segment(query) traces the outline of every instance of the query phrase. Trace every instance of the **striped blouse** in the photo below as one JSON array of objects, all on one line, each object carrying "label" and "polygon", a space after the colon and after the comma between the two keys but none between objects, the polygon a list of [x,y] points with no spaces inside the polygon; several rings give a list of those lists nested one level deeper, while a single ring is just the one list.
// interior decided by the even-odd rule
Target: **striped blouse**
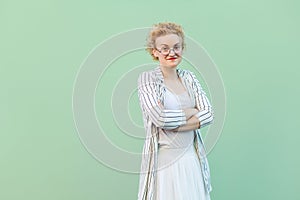
[{"label": "striped blouse", "polygon": [[[146,137],[143,149],[139,187],[138,200],[154,200],[155,180],[157,164],[158,140],[159,129],[164,129],[168,130],[176,128],[187,123],[187,119],[183,110],[173,110],[165,109],[160,105],[164,105],[164,101],[166,89],[162,72],[159,66],[155,67],[157,68],[141,73],[138,79],[138,95],[143,116],[144,125],[146,132]],[[209,124],[213,121],[213,113],[211,105],[207,97],[195,75],[191,71],[177,68],[177,73],[181,79],[185,88],[194,101],[196,106],[199,111],[196,115],[200,122],[201,128]],[[194,145],[201,164],[202,172],[206,189],[209,193],[212,189],[210,181],[210,174],[208,162],[206,157],[205,148],[201,136],[200,129],[196,129],[195,134]]]}]

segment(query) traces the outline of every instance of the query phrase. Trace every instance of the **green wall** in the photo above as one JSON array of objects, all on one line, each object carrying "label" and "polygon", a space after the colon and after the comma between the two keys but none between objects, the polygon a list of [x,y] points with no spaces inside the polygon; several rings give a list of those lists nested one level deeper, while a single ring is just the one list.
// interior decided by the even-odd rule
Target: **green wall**
[{"label": "green wall", "polygon": [[[300,172],[299,145],[299,105],[300,95],[299,86],[300,72],[299,68],[300,36],[300,2],[293,0],[236,1],[155,1],[54,1],[11,1],[5,0],[0,2],[0,92],[0,137],[0,189],[0,199],[57,200],[136,199],[138,188],[138,175],[118,171],[102,164],[89,153],[80,140],[74,123],[72,107],[72,95],[75,79],[82,63],[97,45],[113,35],[136,28],[147,27],[161,21],[172,21],[183,25],[186,34],[202,45],[216,64],[223,81],[226,93],[226,117],[223,130],[217,144],[208,156],[211,168],[213,189],[211,196],[213,200],[292,199],[300,199],[299,184]],[[101,107],[101,101],[111,100],[105,95],[101,95],[99,85],[96,94],[96,111],[106,125],[105,131],[115,144],[137,152],[141,151],[142,141],[130,140],[120,133],[111,117],[111,110],[106,106]],[[143,51],[139,51],[139,59],[123,56],[124,68],[121,60],[112,64],[119,68],[110,68],[109,76],[103,79],[102,88],[108,91],[123,73],[130,70],[130,63],[138,64],[151,63],[151,58]],[[129,108],[136,122],[142,126],[137,99],[134,92]]]}]

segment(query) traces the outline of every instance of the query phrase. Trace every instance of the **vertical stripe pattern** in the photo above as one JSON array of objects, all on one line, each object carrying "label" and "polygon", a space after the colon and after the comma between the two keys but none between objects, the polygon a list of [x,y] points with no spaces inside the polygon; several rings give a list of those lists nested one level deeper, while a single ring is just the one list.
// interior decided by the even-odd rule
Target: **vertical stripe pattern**
[{"label": "vertical stripe pattern", "polygon": [[[138,200],[154,200],[155,180],[157,165],[158,139],[159,135],[158,136],[159,129],[173,129],[186,124],[186,117],[183,110],[169,110],[163,108],[164,100],[166,89],[163,78],[162,72],[159,66],[155,68],[155,69],[141,73],[138,79],[138,95],[141,109],[143,115],[144,125],[146,132],[146,137],[143,149],[139,187]],[[199,111],[196,115],[200,122],[200,128],[201,128],[213,122],[213,113],[211,105],[207,97],[195,75],[191,71],[177,68],[177,72],[190,96],[194,99],[196,107]],[[201,136],[200,129],[196,129],[195,132],[196,136],[194,141],[194,145],[201,165],[205,186],[208,193],[212,190],[210,180],[210,173],[204,145]]]}]

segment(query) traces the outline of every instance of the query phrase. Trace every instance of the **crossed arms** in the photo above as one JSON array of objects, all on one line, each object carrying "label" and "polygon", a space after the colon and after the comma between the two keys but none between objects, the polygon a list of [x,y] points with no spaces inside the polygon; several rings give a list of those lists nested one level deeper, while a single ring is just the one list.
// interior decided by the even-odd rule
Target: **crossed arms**
[{"label": "crossed arms", "polygon": [[205,93],[202,89],[199,82],[193,73],[189,72],[187,76],[192,80],[192,87],[194,91],[195,95],[196,104],[195,108],[182,109],[174,110],[164,109],[160,102],[158,100],[155,89],[156,87],[155,78],[151,76],[150,72],[143,72],[138,79],[138,94],[142,110],[147,113],[147,115],[154,124],[158,127],[168,130],[181,131],[194,130],[209,124],[213,121],[213,112],[211,106],[207,97]]}]

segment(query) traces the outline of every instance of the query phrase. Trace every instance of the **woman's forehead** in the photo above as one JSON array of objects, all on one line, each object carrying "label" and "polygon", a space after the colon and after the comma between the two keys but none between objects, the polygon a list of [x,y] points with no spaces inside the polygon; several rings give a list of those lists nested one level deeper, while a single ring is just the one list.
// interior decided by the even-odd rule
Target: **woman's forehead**
[{"label": "woman's forehead", "polygon": [[166,35],[157,37],[155,42],[157,46],[158,45],[163,45],[172,46],[179,43],[179,45],[182,41],[182,38],[175,34],[168,34]]}]

